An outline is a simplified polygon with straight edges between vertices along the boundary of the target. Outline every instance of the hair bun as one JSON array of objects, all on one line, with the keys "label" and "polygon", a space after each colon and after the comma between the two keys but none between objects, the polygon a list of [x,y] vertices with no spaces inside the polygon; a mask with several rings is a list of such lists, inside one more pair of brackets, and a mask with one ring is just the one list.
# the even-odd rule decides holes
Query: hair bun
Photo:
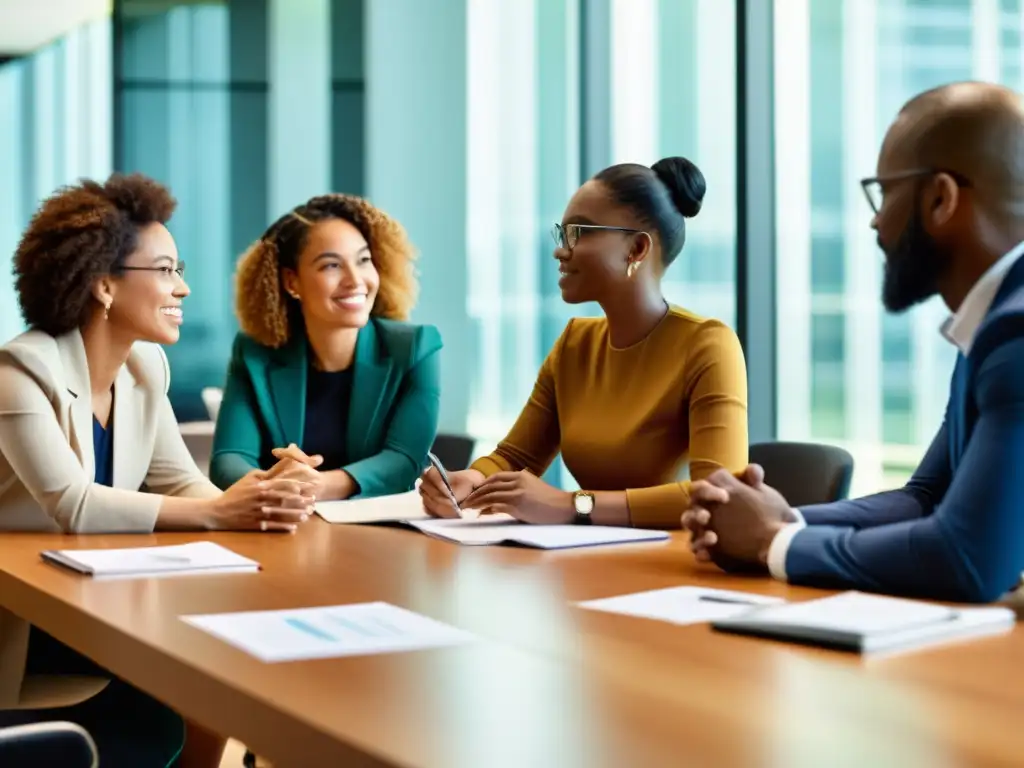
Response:
[{"label": "hair bun", "polygon": [[675,206],[684,217],[692,218],[700,212],[706,189],[705,178],[697,166],[684,157],[668,157],[658,161],[651,168],[668,190],[672,201]]}]

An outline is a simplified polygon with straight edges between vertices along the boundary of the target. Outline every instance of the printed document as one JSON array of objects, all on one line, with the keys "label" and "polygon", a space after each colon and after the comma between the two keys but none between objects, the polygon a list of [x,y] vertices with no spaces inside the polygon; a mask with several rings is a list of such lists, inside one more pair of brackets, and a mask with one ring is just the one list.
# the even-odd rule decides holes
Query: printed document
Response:
[{"label": "printed document", "polygon": [[268,663],[422,650],[464,644],[477,640],[472,634],[414,612],[383,602],[296,609],[187,616],[182,620]]},{"label": "printed document", "polygon": [[681,625],[705,622],[739,615],[760,607],[782,603],[781,599],[751,593],[689,586],[680,586],[587,601],[577,604],[584,608],[658,620]]}]

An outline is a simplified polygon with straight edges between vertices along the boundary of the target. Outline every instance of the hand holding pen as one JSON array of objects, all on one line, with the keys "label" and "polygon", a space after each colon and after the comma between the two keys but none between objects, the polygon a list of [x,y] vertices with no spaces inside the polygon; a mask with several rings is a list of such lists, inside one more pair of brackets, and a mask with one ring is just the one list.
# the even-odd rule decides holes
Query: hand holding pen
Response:
[{"label": "hand holding pen", "polygon": [[448,472],[434,454],[428,454],[431,465],[422,475],[419,491],[425,510],[433,516],[444,518],[476,517],[476,510],[462,510],[461,503],[485,478],[479,471],[470,469],[453,472]]}]

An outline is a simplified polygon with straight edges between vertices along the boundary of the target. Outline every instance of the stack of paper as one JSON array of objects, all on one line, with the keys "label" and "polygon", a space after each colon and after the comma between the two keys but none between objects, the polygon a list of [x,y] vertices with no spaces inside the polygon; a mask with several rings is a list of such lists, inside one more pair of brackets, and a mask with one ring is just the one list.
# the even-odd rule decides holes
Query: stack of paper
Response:
[{"label": "stack of paper", "polygon": [[741,614],[769,605],[783,603],[781,599],[743,592],[687,586],[680,586],[587,601],[577,604],[583,608],[664,621],[681,625],[704,622]]},{"label": "stack of paper", "polygon": [[420,650],[457,645],[474,641],[474,635],[419,614],[382,602],[285,610],[230,613],[181,617],[185,621],[266,662],[276,662]]},{"label": "stack of paper", "polygon": [[1013,611],[1003,607],[955,608],[903,599],[849,591],[827,598],[768,607],[714,621],[713,627],[721,631],[783,639],[866,653],[913,648],[956,639],[1003,632],[1013,627],[1016,619]]},{"label": "stack of paper", "polygon": [[491,545],[508,544],[543,549],[559,549],[607,544],[664,541],[670,537],[666,532],[617,527],[564,525],[525,525],[506,514],[489,514],[478,517],[441,519],[431,517],[424,509],[418,491],[413,490],[407,493],[345,501],[321,502],[316,503],[316,512],[328,522],[346,524],[388,524],[409,527],[440,539],[466,545]]},{"label": "stack of paper", "polygon": [[411,520],[430,519],[429,515],[424,508],[418,491],[414,490],[405,493],[358,499],[335,501],[316,501],[315,512],[327,522],[337,524],[394,523],[399,523]]},{"label": "stack of paper", "polygon": [[237,554],[213,542],[201,541],[181,545],[137,548],[82,550],[48,550],[41,553],[44,560],[96,578],[142,578],[171,575],[256,572],[260,567],[257,562]]}]

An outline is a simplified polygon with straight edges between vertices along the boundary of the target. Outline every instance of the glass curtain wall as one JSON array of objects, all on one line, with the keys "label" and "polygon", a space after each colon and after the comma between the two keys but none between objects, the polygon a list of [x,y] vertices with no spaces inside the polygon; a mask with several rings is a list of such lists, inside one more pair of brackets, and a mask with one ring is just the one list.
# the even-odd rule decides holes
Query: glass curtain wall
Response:
[{"label": "glass curtain wall", "polygon": [[80,177],[105,177],[111,170],[112,125],[111,120],[111,26],[107,19],[87,24],[31,55],[0,64],[0,240],[0,344],[24,330],[11,279],[11,259],[22,232],[41,200],[61,185],[76,181]]},{"label": "glass curtain wall", "polygon": [[688,222],[687,241],[682,257],[666,274],[665,290],[671,302],[735,325],[736,177],[736,5],[734,0],[610,0],[610,163],[638,162],[650,165],[665,156],[682,155],[696,163],[706,177],[708,189],[700,215]]},{"label": "glass curtain wall", "polygon": [[[703,168],[709,189],[704,211],[691,224],[688,250],[666,277],[672,301],[735,323],[737,178],[735,0],[407,0],[117,0],[113,20],[88,25],[34,54],[0,65],[0,113],[15,116],[0,126],[0,260],[8,264],[19,234],[43,195],[81,176],[103,177],[113,168],[146,172],[169,184],[181,202],[173,224],[193,289],[181,343],[168,350],[175,372],[171,398],[181,419],[205,418],[199,391],[222,383],[232,334],[232,275],[237,257],[277,215],[312,194],[330,189],[365,194],[405,223],[421,252],[422,297],[413,319],[439,324],[445,338],[442,428],[476,435],[484,451],[503,435],[529,393],[538,366],[571,313],[594,314],[596,306],[569,308],[560,302],[547,231],[582,178],[615,161],[652,162],[663,155],[684,154]],[[883,131],[902,102],[921,89],[969,77],[1021,88],[1023,8],[1020,0],[774,0],[774,112],[777,420],[779,438],[840,443],[856,456],[855,493],[899,484],[910,473],[941,420],[954,352],[936,332],[946,313],[938,300],[900,316],[885,316],[879,300],[881,263],[857,181],[872,172]],[[0,336],[7,339],[22,330],[10,280],[0,280]],[[751,369],[752,388],[767,374]]]},{"label": "glass curtain wall", "polygon": [[[561,302],[548,231],[583,178],[604,165],[629,160],[650,164],[664,155],[683,154],[700,165],[710,184],[705,208],[691,226],[686,254],[667,276],[670,299],[699,312],[735,322],[735,3],[731,0],[435,0],[428,5],[410,0],[237,0],[186,3],[122,0],[115,5],[117,167],[145,172],[169,184],[181,203],[172,225],[193,288],[181,341],[168,351],[174,369],[172,400],[181,419],[203,418],[201,389],[221,384],[233,333],[232,274],[236,258],[272,219],[307,195],[328,189],[364,194],[404,223],[420,251],[421,299],[413,319],[437,324],[444,335],[442,429],[475,435],[482,452],[503,436],[528,396],[541,361],[572,313],[593,314],[597,307],[568,307]],[[587,63],[603,56],[608,77],[588,81]],[[607,137],[599,152],[586,142],[598,133]]]},{"label": "glass curtain wall", "polygon": [[882,258],[869,227],[871,214],[857,181],[873,174],[883,134],[903,102],[918,92],[952,81],[978,79],[1021,88],[1023,8],[1018,0],[775,0],[775,120],[778,215],[777,225],[778,347],[780,439],[825,441],[846,446],[857,461],[853,492],[869,492],[902,484],[916,466],[942,421],[955,351],[938,333],[947,311],[938,298],[901,316],[886,315],[880,301]]}]

